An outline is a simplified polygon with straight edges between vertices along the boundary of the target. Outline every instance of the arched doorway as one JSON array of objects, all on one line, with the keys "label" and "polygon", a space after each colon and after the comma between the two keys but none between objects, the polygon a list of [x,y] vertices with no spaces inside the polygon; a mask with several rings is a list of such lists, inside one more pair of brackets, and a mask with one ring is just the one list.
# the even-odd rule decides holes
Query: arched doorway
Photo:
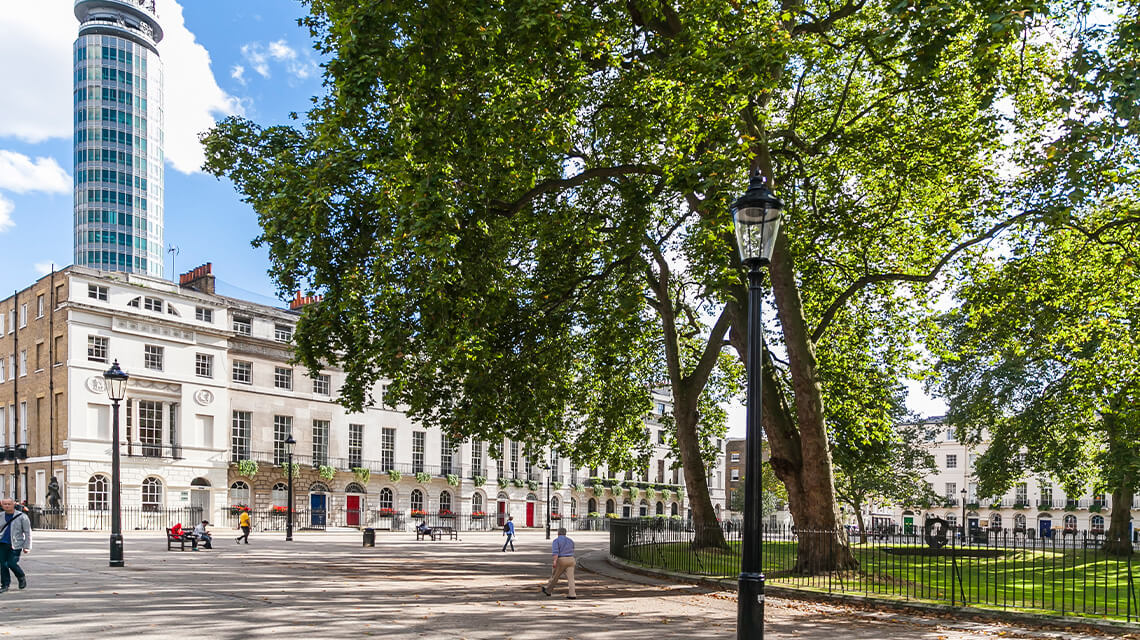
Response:
[{"label": "arched doorway", "polygon": [[366,507],[365,502],[366,490],[359,483],[353,482],[346,486],[345,491],[346,495],[345,500],[345,514],[346,526],[355,527],[359,527],[361,522],[361,516]]},{"label": "arched doorway", "polygon": [[1040,513],[1037,518],[1038,522],[1038,532],[1041,538],[1052,538],[1052,515],[1049,513]]},{"label": "arched doorway", "polygon": [[597,512],[597,500],[594,498],[589,498],[588,503],[587,516],[593,517]]},{"label": "arched doorway", "polygon": [[328,499],[329,489],[324,483],[316,482],[311,485],[309,491],[310,519],[310,525],[314,527],[322,528],[326,526],[327,521]]},{"label": "arched doorway", "polygon": [[622,518],[628,518],[632,517],[633,505],[627,501],[623,502],[622,509]]},{"label": "arched doorway", "polygon": [[509,502],[509,495],[504,492],[500,492],[497,496],[497,514],[496,521],[498,527],[502,527],[505,523],[509,514],[508,510]]},{"label": "arched doorway", "polygon": [[536,519],[535,517],[536,507],[538,500],[537,496],[533,493],[528,493],[526,497],[526,511],[525,526],[529,528],[536,526]]},{"label": "arched doorway", "polygon": [[211,497],[210,494],[210,482],[204,478],[198,477],[191,481],[190,502],[191,508],[202,515],[196,517],[198,520],[210,518]]},{"label": "arched doorway", "polygon": [[607,499],[606,504],[606,514],[615,513],[615,503],[613,499]]},{"label": "arched doorway", "polygon": [[903,510],[903,531],[904,535],[914,535],[914,522],[915,516],[913,512],[909,510]]}]

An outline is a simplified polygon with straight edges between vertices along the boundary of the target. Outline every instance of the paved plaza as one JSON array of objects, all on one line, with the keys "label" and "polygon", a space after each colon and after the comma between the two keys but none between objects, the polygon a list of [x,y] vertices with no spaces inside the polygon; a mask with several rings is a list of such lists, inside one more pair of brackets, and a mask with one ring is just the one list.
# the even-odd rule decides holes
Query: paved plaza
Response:
[{"label": "paved plaza", "polygon": [[[108,568],[106,533],[35,532],[33,552],[23,560],[30,582],[29,589],[0,595],[4,616],[0,638],[264,638],[279,636],[330,638],[508,638],[519,639],[734,638],[736,604],[734,592],[665,583],[617,571],[604,562],[605,533],[575,534],[581,563],[598,571],[578,570],[578,600],[566,600],[564,584],[548,599],[537,588],[549,573],[548,543],[541,532],[522,531],[514,553],[499,551],[503,538],[495,533],[463,533],[460,541],[417,542],[413,533],[379,533],[376,548],[361,548],[359,533],[299,533],[293,543],[284,543],[282,534],[254,533],[250,546],[233,544],[234,531],[217,530],[215,550],[167,553],[162,532],[126,532],[127,568]],[[1002,638],[1083,638],[1104,637],[1065,631],[1049,632],[849,609],[845,607],[769,599],[767,638],[962,640]]]}]

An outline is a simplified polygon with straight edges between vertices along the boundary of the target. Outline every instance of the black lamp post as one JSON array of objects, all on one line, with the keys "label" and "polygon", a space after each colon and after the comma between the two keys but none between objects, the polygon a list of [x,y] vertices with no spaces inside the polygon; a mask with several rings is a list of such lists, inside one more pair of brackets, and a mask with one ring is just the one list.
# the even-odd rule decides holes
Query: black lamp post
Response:
[{"label": "black lamp post", "polygon": [[554,471],[553,466],[553,449],[551,452],[551,460],[547,463],[543,465],[547,471],[546,494],[546,516],[545,531],[546,539],[549,540],[551,535],[551,482]]},{"label": "black lamp post", "polygon": [[111,489],[112,511],[110,542],[110,556],[109,567],[121,567],[125,565],[124,559],[123,540],[121,531],[120,468],[119,404],[124,398],[128,374],[121,370],[116,359],[110,369],[104,372],[107,394],[113,405],[112,434],[112,485]]},{"label": "black lamp post", "polygon": [[286,541],[293,541],[293,504],[294,500],[293,493],[293,454],[296,442],[291,432],[284,442],[287,455],[288,496],[286,532]]},{"label": "black lamp post", "polygon": [[762,388],[763,344],[762,311],[762,268],[769,265],[782,218],[783,204],[769,191],[764,176],[756,175],[751,178],[748,190],[732,205],[735,231],[742,261],[749,271],[749,310],[747,366],[748,370],[744,515],[742,537],[742,559],[738,587],[738,639],[756,640],[763,638],[764,594],[764,577],[762,569],[763,522],[762,517],[762,467],[763,459]]},{"label": "black lamp post", "polygon": [[964,486],[960,492],[962,500],[962,516],[961,529],[962,533],[961,535],[962,545],[966,544],[968,537],[968,530],[966,514],[967,513],[966,508],[967,490]]}]

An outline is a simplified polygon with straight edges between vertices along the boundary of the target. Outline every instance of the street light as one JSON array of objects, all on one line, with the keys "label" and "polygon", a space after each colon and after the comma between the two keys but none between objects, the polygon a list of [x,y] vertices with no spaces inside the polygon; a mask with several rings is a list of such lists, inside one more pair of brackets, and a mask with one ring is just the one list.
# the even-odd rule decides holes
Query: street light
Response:
[{"label": "street light", "polygon": [[547,472],[546,493],[546,520],[545,529],[546,539],[549,540],[551,535],[551,482],[554,471],[553,468],[553,457],[554,453],[552,449],[550,455],[550,461],[543,465]]},{"label": "street light", "polygon": [[293,541],[293,480],[293,454],[296,442],[291,433],[290,433],[284,443],[287,455],[288,498],[288,517],[286,525],[286,541]]},{"label": "street light", "polygon": [[964,486],[960,492],[962,500],[962,524],[961,522],[962,530],[961,539],[964,546],[968,539],[968,531],[966,515],[966,508],[967,490]]},{"label": "street light", "polygon": [[120,472],[119,403],[124,399],[128,374],[122,371],[116,358],[110,368],[103,375],[106,385],[107,394],[113,405],[112,452],[112,485],[111,489],[112,509],[112,516],[110,540],[110,556],[109,567],[124,567],[123,540],[121,530]]},{"label": "street light", "polygon": [[738,639],[754,640],[763,638],[764,594],[765,578],[762,571],[762,542],[763,528],[761,507],[762,495],[762,384],[763,348],[761,269],[769,264],[782,218],[783,204],[769,191],[764,177],[758,174],[751,178],[748,190],[733,205],[732,209],[737,240],[742,261],[749,271],[749,308],[747,365],[748,377],[746,426],[745,495],[741,571],[738,583]]}]

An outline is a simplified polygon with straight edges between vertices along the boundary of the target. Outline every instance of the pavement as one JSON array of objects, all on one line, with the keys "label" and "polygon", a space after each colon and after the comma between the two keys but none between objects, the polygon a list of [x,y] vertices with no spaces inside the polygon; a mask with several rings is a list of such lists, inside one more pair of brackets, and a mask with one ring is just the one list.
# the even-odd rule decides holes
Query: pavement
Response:
[{"label": "pavement", "polygon": [[[576,600],[566,600],[564,582],[549,599],[538,590],[550,572],[549,546],[542,532],[521,531],[515,552],[501,552],[502,537],[496,533],[462,533],[459,541],[414,541],[414,533],[378,533],[375,548],[362,548],[360,533],[299,533],[287,544],[280,534],[254,534],[249,545],[234,545],[235,532],[218,530],[214,550],[167,552],[163,532],[126,532],[126,568],[109,568],[107,533],[69,532],[34,532],[34,550],[20,562],[29,575],[29,588],[0,595],[3,617],[0,638],[267,638],[288,634],[326,638],[593,639],[735,638],[736,597],[731,590],[677,584],[622,571],[605,562],[606,533],[580,532],[575,535],[580,563]],[[765,636],[772,639],[859,640],[905,638],[912,640],[978,640],[998,638],[1089,640],[1108,636],[1062,629],[1052,631],[771,598],[767,599]]]}]

